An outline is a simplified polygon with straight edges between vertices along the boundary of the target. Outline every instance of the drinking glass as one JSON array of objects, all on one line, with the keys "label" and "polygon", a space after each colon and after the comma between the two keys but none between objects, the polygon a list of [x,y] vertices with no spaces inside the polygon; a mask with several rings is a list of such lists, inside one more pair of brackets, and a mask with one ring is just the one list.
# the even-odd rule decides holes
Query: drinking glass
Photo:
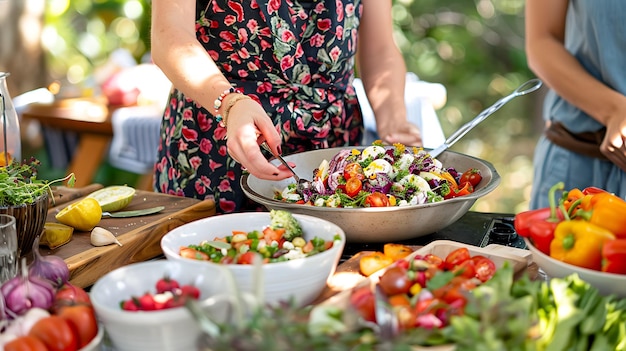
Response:
[{"label": "drinking glass", "polygon": [[0,214],[0,284],[1,284],[16,276],[18,259],[17,254],[18,247],[17,242],[16,221],[14,216],[4,214]]}]

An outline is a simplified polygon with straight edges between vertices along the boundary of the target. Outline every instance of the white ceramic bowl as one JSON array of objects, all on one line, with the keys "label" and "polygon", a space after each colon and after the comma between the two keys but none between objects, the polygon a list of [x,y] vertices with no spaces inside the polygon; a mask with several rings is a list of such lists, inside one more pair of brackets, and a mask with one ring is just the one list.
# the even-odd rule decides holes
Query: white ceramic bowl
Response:
[{"label": "white ceramic bowl", "polygon": [[[478,199],[488,194],[496,188],[500,182],[500,177],[492,164],[477,158],[450,151],[446,151],[436,158],[446,167],[453,167],[461,173],[473,167],[479,169],[483,178],[472,194],[435,203],[398,207],[354,208],[335,208],[308,206],[283,202],[274,199],[275,191],[281,191],[289,184],[294,182],[293,178],[277,181],[263,180],[247,174],[242,177],[241,183],[243,190],[248,197],[270,209],[282,209],[294,213],[305,214],[325,219],[338,225],[344,230],[349,242],[384,242],[405,240],[431,234],[446,227],[455,222],[467,212]],[[296,166],[295,170],[301,178],[312,179],[313,172],[323,160],[331,160],[343,148],[329,148],[290,155],[283,157],[288,161],[293,162]]]},{"label": "white ceramic bowl", "polygon": [[172,351],[197,349],[195,344],[200,334],[199,326],[186,308],[181,307],[157,311],[147,311],[129,312],[121,309],[120,302],[134,296],[139,296],[148,291],[155,292],[155,282],[166,275],[183,284],[193,284],[201,290],[200,300],[203,307],[215,296],[228,292],[224,290],[228,277],[219,271],[209,272],[173,261],[163,260],[155,260],[132,264],[114,270],[97,280],[89,292],[97,315],[116,351]]},{"label": "white ceramic bowl", "polygon": [[626,297],[626,275],[602,272],[572,265],[555,259],[545,254],[532,245],[528,239],[525,239],[527,245],[533,256],[533,261],[550,277],[562,278],[572,274],[577,273],[581,279],[587,282],[598,289],[604,295],[614,294],[621,297]]},{"label": "white ceramic bowl", "polygon": [[[305,239],[309,240],[316,236],[327,241],[332,240],[338,234],[341,238],[341,242],[328,250],[305,258],[266,264],[262,265],[263,277],[263,301],[270,304],[293,299],[296,304],[305,305],[313,301],[323,290],[326,286],[327,281],[333,274],[343,251],[346,239],[344,231],[338,226],[325,220],[310,216],[297,214],[293,216],[298,220],[302,227]],[[253,265],[220,264],[180,257],[178,250],[182,247],[200,243],[205,240],[212,240],[217,237],[231,235],[233,230],[249,231],[262,229],[270,224],[269,212],[255,212],[220,215],[198,220],[176,228],[165,235],[161,241],[161,247],[167,259],[179,262],[196,270],[202,270],[208,274],[227,267],[234,277],[238,287],[242,292],[254,293],[254,284],[256,278]]]}]

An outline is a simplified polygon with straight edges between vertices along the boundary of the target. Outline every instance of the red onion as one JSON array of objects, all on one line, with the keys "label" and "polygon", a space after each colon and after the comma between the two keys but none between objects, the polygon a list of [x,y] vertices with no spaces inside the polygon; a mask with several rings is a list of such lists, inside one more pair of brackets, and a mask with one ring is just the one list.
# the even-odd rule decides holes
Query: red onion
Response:
[{"label": "red onion", "polygon": [[40,237],[38,236],[35,240],[32,248],[34,259],[29,268],[29,274],[32,276],[37,276],[50,281],[54,287],[59,287],[69,280],[70,272],[68,266],[62,258],[54,255],[42,256],[39,251],[39,241]]},{"label": "red onion", "polygon": [[25,258],[23,258],[21,274],[5,282],[0,288],[0,292],[5,300],[6,310],[8,317],[13,318],[22,315],[35,306],[46,310],[50,309],[54,301],[54,297],[55,289],[49,281],[36,276],[29,276]]}]

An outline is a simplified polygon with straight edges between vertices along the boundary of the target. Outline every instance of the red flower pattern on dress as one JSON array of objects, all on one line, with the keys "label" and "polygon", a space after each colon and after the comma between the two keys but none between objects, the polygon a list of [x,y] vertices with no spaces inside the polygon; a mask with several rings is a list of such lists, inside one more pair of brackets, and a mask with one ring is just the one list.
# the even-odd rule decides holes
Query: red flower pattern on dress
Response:
[{"label": "red flower pattern on dress", "polygon": [[[284,154],[322,148],[358,144],[362,134],[362,121],[354,89],[350,84],[354,75],[354,58],[359,21],[362,9],[361,0],[316,1],[307,5],[296,0],[198,0],[196,15],[196,33],[198,40],[234,86],[260,104],[270,115],[283,140],[282,147]],[[199,198],[214,197],[218,213],[247,210],[261,210],[260,205],[251,203],[243,194],[239,182],[243,172],[241,166],[228,155],[225,138],[227,130],[214,121],[212,106],[202,107],[175,89],[163,117],[159,157],[155,165],[155,189],[164,193]]]}]

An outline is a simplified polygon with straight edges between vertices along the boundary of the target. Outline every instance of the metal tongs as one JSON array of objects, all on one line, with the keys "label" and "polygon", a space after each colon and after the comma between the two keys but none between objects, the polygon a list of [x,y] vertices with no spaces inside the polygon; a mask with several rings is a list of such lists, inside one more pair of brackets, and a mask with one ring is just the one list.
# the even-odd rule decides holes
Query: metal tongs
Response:
[{"label": "metal tongs", "polygon": [[299,177],[295,171],[287,162],[281,155],[275,154],[273,152],[267,143],[264,141],[261,145],[265,150],[269,152],[275,157],[286,167],[290,170],[293,175],[293,178],[296,180],[298,193],[302,194],[303,190],[311,188],[311,181]]},{"label": "metal tongs", "polygon": [[531,79],[521,85],[510,94],[500,99],[488,108],[484,110],[472,120],[464,125],[460,128],[448,138],[446,140],[443,144],[431,151],[429,153],[432,158],[436,158],[438,156],[459,140],[472,129],[504,105],[514,98],[520,96],[536,91],[542,86],[542,81],[538,79]]}]

